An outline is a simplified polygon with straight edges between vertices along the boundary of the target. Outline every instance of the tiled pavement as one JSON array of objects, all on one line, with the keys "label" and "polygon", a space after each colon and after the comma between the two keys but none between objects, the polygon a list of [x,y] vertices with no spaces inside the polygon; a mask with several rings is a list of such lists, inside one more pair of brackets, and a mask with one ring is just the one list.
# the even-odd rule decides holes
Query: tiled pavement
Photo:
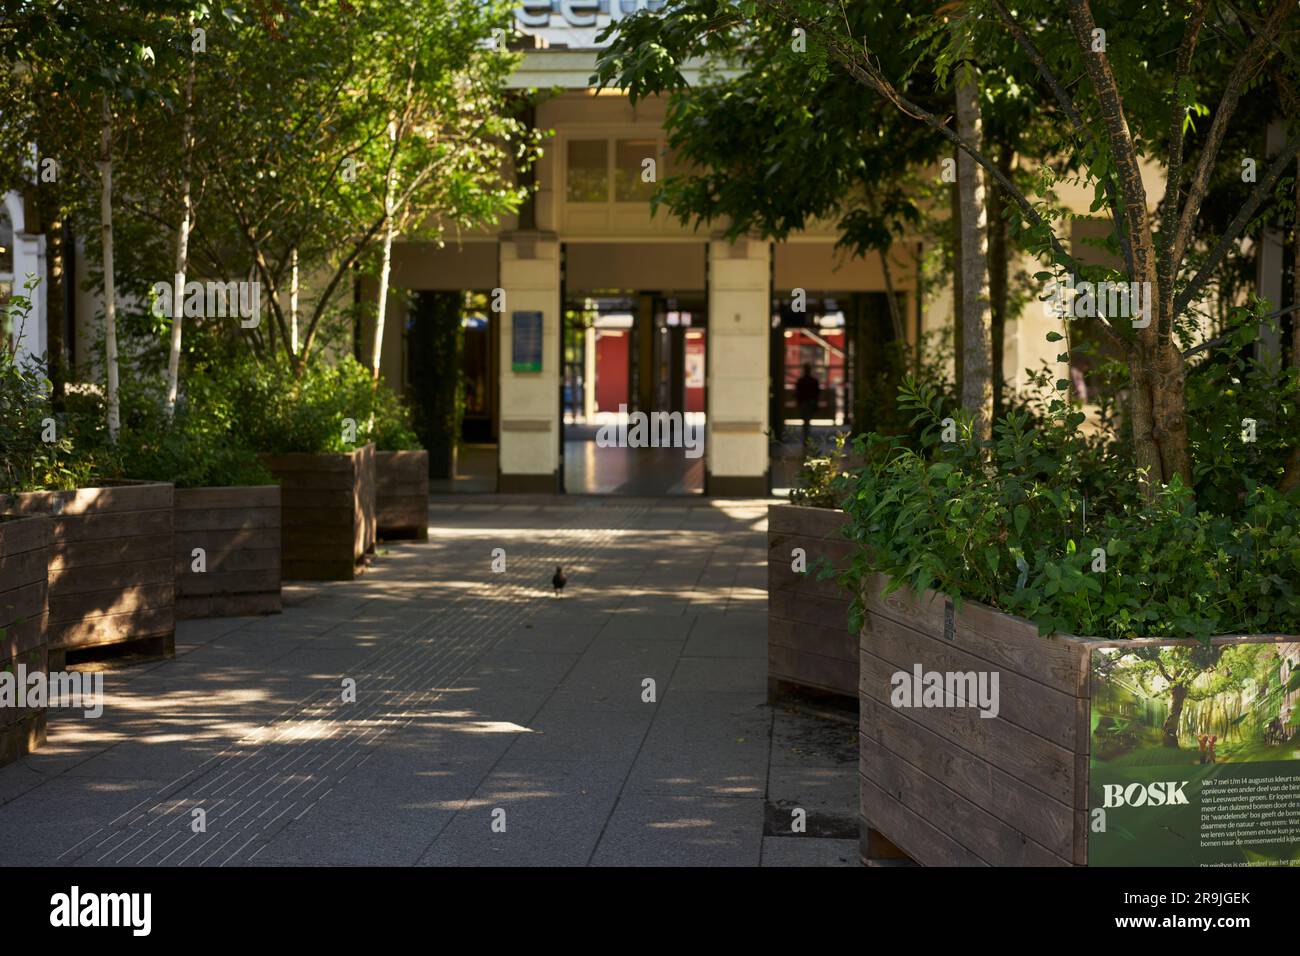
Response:
[{"label": "tiled pavement", "polygon": [[[177,628],[177,659],[107,672],[105,714],[95,721],[65,710],[53,715],[47,747],[0,771],[0,864],[151,865],[855,865],[855,727],[765,703],[765,501],[459,497],[433,499],[430,542],[385,544],[374,567],[355,582],[289,586],[282,616],[185,622]],[[549,578],[557,562],[570,573],[564,597],[550,594]],[[790,833],[795,809],[807,810],[808,833]],[[505,549],[506,572],[491,571],[494,548]],[[355,702],[343,700],[355,680]]]}]

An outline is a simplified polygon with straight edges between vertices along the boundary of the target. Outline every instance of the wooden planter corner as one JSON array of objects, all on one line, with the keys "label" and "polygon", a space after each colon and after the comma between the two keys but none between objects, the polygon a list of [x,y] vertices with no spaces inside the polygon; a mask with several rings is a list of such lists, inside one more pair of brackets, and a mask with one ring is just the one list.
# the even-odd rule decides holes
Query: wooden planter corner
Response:
[{"label": "wooden planter corner", "polygon": [[[860,639],[860,813],[864,847],[882,836],[922,866],[1076,866],[1088,864],[1092,692],[1091,661],[1096,649],[1196,643],[1192,640],[1146,639],[1114,642],[1063,635],[1042,638],[1033,623],[974,602],[964,602],[959,612],[945,595],[929,592],[920,597],[904,589],[885,596],[883,576],[874,575],[863,588],[867,615]],[[998,672],[1000,707],[996,717],[986,719],[975,707],[896,707],[891,703],[892,675],[911,672],[918,664],[924,672]],[[1283,643],[1300,638],[1273,635],[1216,637],[1214,643]]]},{"label": "wooden planter corner", "polygon": [[[279,613],[281,609],[281,488],[276,485],[177,489],[175,493],[175,569],[177,617],[185,619]],[[195,549],[203,549],[204,571],[195,571]]]},{"label": "wooden planter corner", "polygon": [[279,481],[281,493],[282,576],[287,579],[324,580],[351,580],[364,569],[364,562],[374,551],[377,533],[375,445],[369,444],[348,454],[289,453],[260,456],[268,469]]},{"label": "wooden planter corner", "polygon": [[[18,665],[25,665],[27,674],[48,671],[48,653],[46,631],[48,607],[47,571],[50,525],[48,517],[0,517],[0,672],[7,670],[17,674]],[[46,708],[0,707],[0,767],[43,745],[46,735]]]},{"label": "wooden planter corner", "polygon": [[174,654],[173,487],[170,483],[125,481],[67,491],[33,492],[10,496],[11,510],[24,515],[49,515],[51,524],[48,569],[48,643],[51,669],[62,670],[69,654],[80,655],[120,647],[152,656]]},{"label": "wooden planter corner", "polygon": [[[774,503],[768,507],[768,699],[774,700],[784,689],[798,688],[850,697],[858,695],[858,638],[847,627],[851,597],[833,580],[819,580],[813,566],[819,557],[825,557],[835,568],[845,567],[853,552],[853,544],[840,534],[849,519],[843,511]],[[803,548],[810,571],[803,573],[793,570],[793,549]]]},{"label": "wooden planter corner", "polygon": [[381,538],[427,540],[428,534],[429,456],[428,451],[376,451],[376,514],[378,533]]}]

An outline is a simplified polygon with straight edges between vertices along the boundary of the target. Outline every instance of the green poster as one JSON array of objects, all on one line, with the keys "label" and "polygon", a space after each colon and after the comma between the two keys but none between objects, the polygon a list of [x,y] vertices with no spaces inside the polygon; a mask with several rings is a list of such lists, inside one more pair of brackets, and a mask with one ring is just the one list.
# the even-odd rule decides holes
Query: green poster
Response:
[{"label": "green poster", "polygon": [[1094,866],[1300,866],[1300,642],[1183,644],[1107,648],[1094,651],[1091,663],[1091,740],[1087,861]]}]

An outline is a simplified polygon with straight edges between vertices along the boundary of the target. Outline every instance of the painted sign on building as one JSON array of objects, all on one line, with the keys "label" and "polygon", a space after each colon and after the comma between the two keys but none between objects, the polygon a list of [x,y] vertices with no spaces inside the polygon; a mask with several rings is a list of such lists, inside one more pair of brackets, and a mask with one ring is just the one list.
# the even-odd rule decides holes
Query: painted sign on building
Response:
[{"label": "painted sign on building", "polygon": [[596,38],[606,27],[642,10],[657,12],[665,6],[665,0],[519,0],[516,10],[516,24],[522,33],[540,38],[550,47],[577,49],[594,49],[608,44],[598,42]]}]

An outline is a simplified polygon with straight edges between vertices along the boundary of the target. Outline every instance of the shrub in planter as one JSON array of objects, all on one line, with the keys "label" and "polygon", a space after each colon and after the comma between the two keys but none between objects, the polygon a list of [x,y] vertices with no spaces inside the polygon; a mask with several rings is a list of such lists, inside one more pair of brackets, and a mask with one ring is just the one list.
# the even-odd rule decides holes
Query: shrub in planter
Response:
[{"label": "shrub in planter", "polygon": [[5,425],[5,440],[0,446],[0,509],[21,515],[50,515],[50,543],[48,553],[48,646],[53,666],[61,667],[68,653],[127,643],[150,653],[170,653],[174,642],[173,584],[171,575],[172,527],[171,484],[116,482],[121,457],[106,441],[101,407],[93,393],[68,395],[61,409],[51,407],[49,383],[37,366],[19,367],[8,348],[0,345],[0,407]]},{"label": "shrub in planter", "polygon": [[[1190,659],[1219,658],[1225,645],[1264,643],[1295,648],[1300,632],[1300,501],[1282,479],[1287,445],[1256,447],[1242,440],[1242,416],[1271,424],[1294,423],[1298,373],[1274,371],[1268,387],[1223,403],[1212,388],[1188,388],[1193,444],[1209,443],[1194,463],[1194,489],[1177,479],[1147,489],[1131,463],[1124,431],[1085,431],[1083,412],[1062,399],[1045,402],[1037,421],[1020,411],[1002,417],[988,442],[971,441],[969,420],[923,386],[905,385],[900,401],[921,426],[919,441],[870,435],[860,443],[865,463],[851,481],[847,534],[859,544],[843,582],[855,592],[855,626],[861,627],[862,819],[923,863],[1083,864],[1093,859],[1088,828],[1100,804],[1098,759],[1133,729],[1099,721],[1104,741],[1093,732],[1107,652],[1152,662],[1162,687],[1184,687],[1182,694],[1208,694],[1211,666],[1186,672],[1207,675],[1194,689],[1183,669],[1158,661],[1167,648]],[[1164,719],[1171,765],[1196,763],[1194,714],[1176,693]],[[978,713],[977,687],[941,692],[929,703],[913,699],[939,674],[1001,679],[989,714]],[[1221,467],[1220,449],[1234,437],[1238,467]],[[1156,855],[1168,849],[1154,831],[1145,838]],[[1235,384],[1249,383],[1257,370],[1243,367]],[[1197,785],[1204,774],[1177,770]]]},{"label": "shrub in planter", "polygon": [[841,534],[848,518],[838,506],[844,478],[844,436],[840,435],[830,454],[804,460],[797,488],[792,491],[789,503],[768,506],[768,699],[776,699],[784,688],[791,687],[856,697],[858,686],[858,639],[848,626],[851,595],[841,585],[819,573],[825,567],[845,567],[852,553],[852,544]]},{"label": "shrub in planter", "polygon": [[134,386],[123,390],[123,429],[116,449],[133,477],[174,479],[174,573],[177,617],[187,618],[275,613],[281,609],[280,490],[254,450],[245,445],[227,392],[214,377],[201,373],[186,377],[182,394],[172,417],[164,414],[163,396],[156,390]]},{"label": "shrub in planter", "polygon": [[17,683],[21,665],[27,675],[47,671],[47,639],[46,634],[49,519],[42,517],[19,517],[0,515],[0,674],[8,673],[15,696],[13,700],[0,700],[0,767],[41,745],[45,738],[45,707],[28,707],[15,694],[23,685]]},{"label": "shrub in planter", "polygon": [[222,363],[212,370],[230,397],[235,423],[248,444],[263,453],[261,461],[280,483],[282,490],[283,573],[288,578],[335,579],[352,577],[374,549],[377,532],[376,513],[377,478],[374,445],[379,440],[395,451],[419,447],[400,399],[350,355],[331,365],[316,361],[296,369],[278,357],[260,363]]}]

